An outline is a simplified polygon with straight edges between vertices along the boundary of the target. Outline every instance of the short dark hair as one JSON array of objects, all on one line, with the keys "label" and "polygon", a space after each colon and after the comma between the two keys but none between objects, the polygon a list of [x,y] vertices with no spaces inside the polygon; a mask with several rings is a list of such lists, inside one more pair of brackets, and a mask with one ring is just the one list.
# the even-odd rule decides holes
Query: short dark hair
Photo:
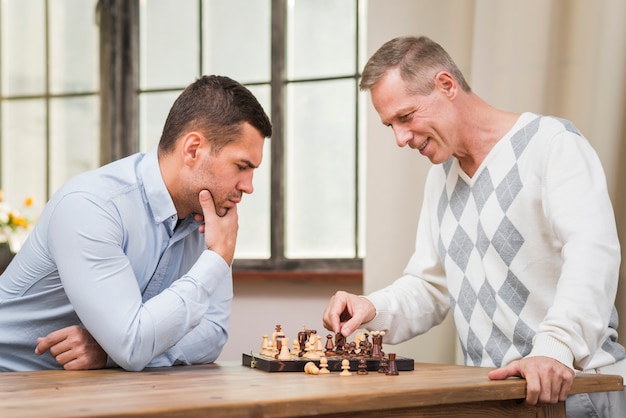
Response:
[{"label": "short dark hair", "polygon": [[272,126],[269,118],[253,94],[245,87],[236,81],[226,76],[210,75],[205,75],[191,84],[181,93],[172,106],[166,119],[158,147],[160,153],[167,153],[173,150],[176,142],[179,137],[187,132],[195,130],[199,131],[211,142],[213,151],[217,152],[229,143],[237,140],[240,134],[242,123],[247,122],[254,126],[266,139],[272,136]]},{"label": "short dark hair", "polygon": [[434,76],[441,71],[447,71],[455,78],[463,90],[467,92],[471,90],[462,73],[450,56],[439,44],[424,36],[418,37],[406,36],[392,39],[380,47],[369,59],[362,73],[360,84],[361,90],[369,90],[381,79],[387,70],[397,67],[400,71],[400,76],[404,81],[410,93],[426,95],[433,91],[434,85]]}]

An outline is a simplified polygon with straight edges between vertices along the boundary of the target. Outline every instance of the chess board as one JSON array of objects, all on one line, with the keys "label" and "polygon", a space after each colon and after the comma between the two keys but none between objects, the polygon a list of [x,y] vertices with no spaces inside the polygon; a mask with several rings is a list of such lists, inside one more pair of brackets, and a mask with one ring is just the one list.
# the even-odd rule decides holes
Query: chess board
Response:
[{"label": "chess board", "polygon": [[[314,362],[319,368],[319,360],[312,360],[304,358],[294,358],[291,360],[280,360],[264,356],[254,353],[243,353],[242,362],[243,366],[259,369],[268,372],[304,372],[304,367],[307,362]],[[398,371],[409,371],[414,370],[414,360],[410,358],[396,356],[396,362]],[[328,369],[332,372],[342,372],[341,363],[344,357],[336,356],[326,357],[328,361]],[[368,371],[378,371],[380,359],[372,358],[365,358]],[[362,357],[356,357],[348,358],[350,365],[350,371],[358,371],[358,364]]]}]

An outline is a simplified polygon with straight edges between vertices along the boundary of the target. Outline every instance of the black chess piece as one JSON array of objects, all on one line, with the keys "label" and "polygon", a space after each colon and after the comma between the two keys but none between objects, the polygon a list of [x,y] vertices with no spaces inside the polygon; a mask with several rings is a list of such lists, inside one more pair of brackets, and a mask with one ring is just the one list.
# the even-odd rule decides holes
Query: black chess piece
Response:
[{"label": "black chess piece", "polygon": [[399,373],[397,368],[396,359],[396,354],[394,353],[389,353],[388,358],[389,356],[388,365],[388,371],[387,369],[386,375],[398,375]]},{"label": "black chess piece", "polygon": [[381,373],[387,373],[388,369],[388,365],[387,358],[383,357],[381,359],[380,357],[378,372]]},{"label": "black chess piece", "polygon": [[359,360],[357,375],[367,375],[368,373],[367,368],[367,364],[365,359],[363,358]]}]

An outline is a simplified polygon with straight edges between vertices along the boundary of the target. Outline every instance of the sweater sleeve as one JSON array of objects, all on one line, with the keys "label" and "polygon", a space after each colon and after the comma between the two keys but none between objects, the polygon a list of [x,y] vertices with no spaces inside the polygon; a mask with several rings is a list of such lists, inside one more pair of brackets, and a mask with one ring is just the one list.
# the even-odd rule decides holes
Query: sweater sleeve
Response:
[{"label": "sweater sleeve", "polygon": [[431,216],[436,216],[436,198],[431,191],[438,189],[431,184],[437,179],[435,171],[441,167],[433,167],[429,172],[426,184],[426,193],[419,220],[417,231],[415,251],[401,277],[388,286],[366,296],[374,304],[377,313],[373,320],[363,325],[368,330],[386,330],[385,342],[392,344],[399,343],[426,332],[432,327],[441,323],[449,311],[450,307],[446,285],[445,274],[438,255],[436,242],[438,222],[431,221]]},{"label": "sweater sleeve", "polygon": [[607,189],[605,176],[598,156],[585,138],[574,132],[564,131],[549,139],[547,151],[544,155],[544,181],[542,195],[545,214],[557,239],[562,243],[562,267],[553,303],[541,323],[533,341],[533,346],[530,356],[548,356],[576,369],[585,370],[591,358],[606,340],[610,332],[609,323],[617,289],[620,254],[614,215]]}]

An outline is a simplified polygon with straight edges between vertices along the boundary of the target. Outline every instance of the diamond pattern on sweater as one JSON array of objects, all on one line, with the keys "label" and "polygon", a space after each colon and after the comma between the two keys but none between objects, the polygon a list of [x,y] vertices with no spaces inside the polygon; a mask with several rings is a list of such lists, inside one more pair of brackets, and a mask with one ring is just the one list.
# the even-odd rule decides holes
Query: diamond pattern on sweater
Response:
[{"label": "diamond pattern on sweater", "polygon": [[[509,269],[505,277],[490,277],[497,268],[482,263],[486,256],[492,264],[494,255],[502,261],[503,266],[510,266],[526,241],[507,216],[507,211],[515,201],[523,187],[517,164],[506,167],[496,164],[479,172],[473,183],[468,183],[460,176],[448,179],[448,188],[443,190],[438,203],[437,214],[440,223],[456,223],[456,227],[445,229],[454,231],[452,236],[439,236],[438,251],[442,261],[453,277],[458,277],[450,286],[451,307],[457,321],[467,321],[468,333],[460,339],[467,364],[481,365],[490,364],[500,365],[510,351],[515,350],[527,354],[531,348],[533,332],[519,317],[529,297],[529,291]],[[533,135],[539,128],[539,117],[511,136],[508,148],[501,148],[501,152],[508,153],[518,159]],[[516,320],[514,329],[507,334],[493,324],[490,334],[479,334],[477,330],[483,329],[486,318],[496,321]],[[450,160],[442,165],[447,175],[453,170]],[[473,277],[465,276],[468,271],[472,271]]]},{"label": "diamond pattern on sweater", "polygon": [[463,349],[466,359],[469,357],[471,364],[477,366],[481,365],[482,358],[483,352],[483,345],[480,340],[470,328],[467,338],[466,348]]},{"label": "diamond pattern on sweater", "polygon": [[471,189],[473,197],[479,213],[481,212],[485,204],[489,197],[493,193],[494,189],[493,183],[488,169],[485,169],[479,176],[476,181],[474,185]]},{"label": "diamond pattern on sweater", "polygon": [[524,307],[529,295],[529,291],[515,275],[510,271],[509,271],[506,279],[497,292],[498,296],[504,301],[512,311],[519,315]]},{"label": "diamond pattern on sweater", "polygon": [[478,299],[481,305],[484,310],[492,320],[496,309],[496,301],[495,297],[496,293],[492,286],[490,285],[488,281],[485,281],[480,288],[478,295]]},{"label": "diamond pattern on sweater", "polygon": [[448,254],[450,257],[462,271],[466,270],[471,253],[475,246],[471,239],[464,229],[459,225],[448,247]]},{"label": "diamond pattern on sweater", "polygon": [[491,242],[493,246],[508,267],[511,263],[524,242],[524,239],[507,217],[505,216],[496,230],[492,239]]},{"label": "diamond pattern on sweater", "polygon": [[478,298],[474,290],[469,282],[467,278],[464,278],[461,286],[461,290],[457,302],[459,309],[460,307],[461,312],[467,321],[470,322],[472,314],[476,305]]},{"label": "diamond pattern on sweater", "polygon": [[513,344],[516,348],[522,357],[524,357],[530,353],[532,349],[532,341],[534,337],[535,333],[525,322],[520,319],[517,322],[514,331],[513,340]]},{"label": "diamond pattern on sweater", "polygon": [[493,325],[491,334],[485,346],[485,350],[493,362],[498,368],[502,364],[502,360],[511,346],[512,346],[512,343],[500,329],[494,325]]},{"label": "diamond pattern on sweater", "polygon": [[518,195],[522,188],[522,182],[519,175],[518,167],[516,164],[509,172],[500,184],[496,187],[496,193],[497,199],[503,211],[506,212],[511,205],[517,195]]},{"label": "diamond pattern on sweater", "polygon": [[466,182],[459,178],[450,199],[450,208],[455,217],[458,221],[463,213],[465,207],[469,198],[470,194],[470,188]]}]

